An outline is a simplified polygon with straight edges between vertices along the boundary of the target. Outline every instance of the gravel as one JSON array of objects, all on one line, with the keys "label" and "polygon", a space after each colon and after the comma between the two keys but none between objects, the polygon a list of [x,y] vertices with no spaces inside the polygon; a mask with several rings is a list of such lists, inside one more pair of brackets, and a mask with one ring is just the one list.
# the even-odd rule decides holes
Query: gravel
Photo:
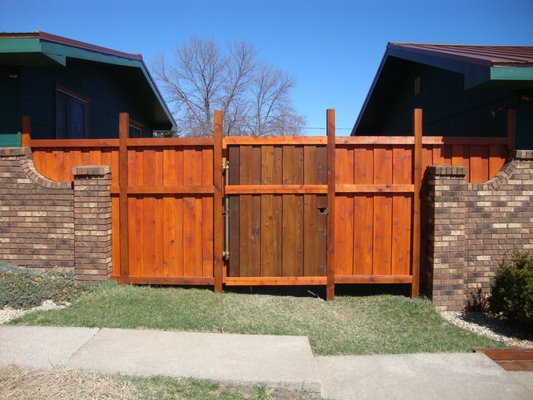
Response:
[{"label": "gravel", "polygon": [[482,312],[456,312],[444,311],[440,313],[447,321],[459,327],[488,337],[512,347],[529,348],[533,348],[533,335],[518,330],[506,324],[504,320],[496,315]]},{"label": "gravel", "polygon": [[11,320],[19,317],[30,312],[41,311],[64,308],[69,305],[68,303],[59,305],[55,303],[51,300],[46,300],[39,306],[28,309],[14,309],[8,306],[6,306],[0,310],[0,324],[4,324]]}]

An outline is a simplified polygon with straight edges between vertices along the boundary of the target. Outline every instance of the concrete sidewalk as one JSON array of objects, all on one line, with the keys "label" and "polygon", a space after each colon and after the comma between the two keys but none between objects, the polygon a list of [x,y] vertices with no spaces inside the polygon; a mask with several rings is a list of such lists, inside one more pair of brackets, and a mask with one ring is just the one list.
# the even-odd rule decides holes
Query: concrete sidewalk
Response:
[{"label": "concrete sidewalk", "polygon": [[168,331],[10,326],[0,326],[0,365],[16,364],[24,367],[41,368],[67,367],[98,372],[146,376],[151,375],[205,379],[234,384],[263,384],[320,393],[328,399],[461,399],[469,400],[514,399],[533,400],[533,373],[508,373],[483,354],[430,354],[314,357],[306,337],[217,334]]}]

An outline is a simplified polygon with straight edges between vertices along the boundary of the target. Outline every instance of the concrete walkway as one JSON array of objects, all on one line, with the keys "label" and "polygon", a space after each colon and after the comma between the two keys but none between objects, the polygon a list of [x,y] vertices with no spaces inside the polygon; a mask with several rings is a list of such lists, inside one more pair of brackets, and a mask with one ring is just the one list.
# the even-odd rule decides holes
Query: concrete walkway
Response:
[{"label": "concrete walkway", "polygon": [[237,384],[262,384],[317,392],[330,399],[451,399],[483,400],[498,399],[533,399],[533,373],[508,373],[482,354],[432,354],[314,357],[306,337],[220,334],[146,330],[123,330],[115,329],[0,326],[0,365],[16,364],[24,367],[41,368],[67,367],[98,372],[134,375],[161,375],[173,377],[188,377]]}]

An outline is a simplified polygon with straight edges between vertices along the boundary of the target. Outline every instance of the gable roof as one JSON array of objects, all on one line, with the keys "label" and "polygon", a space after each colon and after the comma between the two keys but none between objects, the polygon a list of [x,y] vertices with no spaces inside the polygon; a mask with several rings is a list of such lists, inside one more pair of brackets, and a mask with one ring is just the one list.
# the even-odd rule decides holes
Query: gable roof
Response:
[{"label": "gable roof", "polygon": [[496,46],[474,45],[428,44],[412,43],[388,43],[385,53],[373,82],[351,134],[365,130],[365,119],[378,118],[378,110],[382,104],[390,96],[390,92],[404,76],[405,71],[409,68],[409,63],[418,63],[455,72],[463,75],[465,90],[484,84],[492,82],[521,82],[528,87],[533,87],[533,46]]},{"label": "gable roof", "polygon": [[154,122],[166,128],[161,130],[176,130],[176,124],[169,109],[148,70],[140,54],[131,54],[43,32],[38,31],[26,33],[0,33],[0,65],[19,66],[66,66],[68,58],[101,63],[129,68],[138,72],[131,75],[142,95],[143,103],[152,108]]}]

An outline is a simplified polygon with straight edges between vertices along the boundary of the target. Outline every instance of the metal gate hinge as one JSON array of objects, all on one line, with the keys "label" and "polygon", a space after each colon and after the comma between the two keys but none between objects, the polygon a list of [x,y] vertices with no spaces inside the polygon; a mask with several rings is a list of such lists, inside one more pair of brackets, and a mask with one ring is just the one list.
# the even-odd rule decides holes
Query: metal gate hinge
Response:
[{"label": "metal gate hinge", "polygon": [[223,251],[222,255],[223,257],[226,261],[229,260],[230,255],[229,251]]}]

